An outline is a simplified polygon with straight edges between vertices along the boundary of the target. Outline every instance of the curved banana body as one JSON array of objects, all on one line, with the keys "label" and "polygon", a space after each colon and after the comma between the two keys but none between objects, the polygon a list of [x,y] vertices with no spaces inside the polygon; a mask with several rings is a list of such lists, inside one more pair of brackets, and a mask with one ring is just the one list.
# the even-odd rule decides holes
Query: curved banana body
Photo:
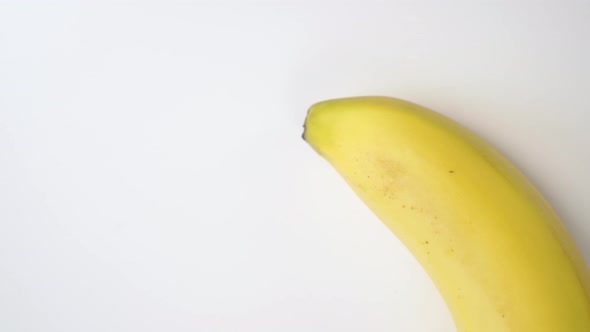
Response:
[{"label": "curved banana body", "polygon": [[339,172],[356,193],[409,249],[428,273],[449,307],[458,331],[464,332],[590,332],[590,275],[582,257],[554,211],[520,171],[488,143],[455,122],[437,113],[406,101],[384,97],[355,97],[320,102],[311,107],[305,123],[304,139]]}]

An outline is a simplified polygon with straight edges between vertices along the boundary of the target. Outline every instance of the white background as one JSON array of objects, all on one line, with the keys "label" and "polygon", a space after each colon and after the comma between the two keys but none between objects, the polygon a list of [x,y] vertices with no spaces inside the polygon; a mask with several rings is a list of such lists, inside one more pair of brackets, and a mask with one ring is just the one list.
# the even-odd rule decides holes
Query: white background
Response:
[{"label": "white background", "polygon": [[178,331],[317,332],[455,331],[449,313],[427,276],[400,243],[353,194],[335,172],[300,139],[306,108],[320,99],[377,93],[404,98],[441,111],[486,137],[523,169],[553,204],[590,262],[590,97],[590,4],[586,1],[516,2],[440,1],[310,2],[122,2],[82,3],[53,1],[49,4],[22,1],[0,2],[0,330],[10,332]]}]

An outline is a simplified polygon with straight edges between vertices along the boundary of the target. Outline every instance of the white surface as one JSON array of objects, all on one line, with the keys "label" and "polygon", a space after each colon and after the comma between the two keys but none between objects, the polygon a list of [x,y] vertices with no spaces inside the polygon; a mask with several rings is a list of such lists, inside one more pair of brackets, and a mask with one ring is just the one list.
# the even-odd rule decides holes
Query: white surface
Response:
[{"label": "white surface", "polygon": [[451,116],[489,139],[523,168],[554,205],[590,262],[590,152],[590,99],[590,5],[586,1],[520,2],[393,2],[386,4],[321,2],[235,4],[189,3],[114,4],[26,4],[25,0],[0,3],[0,330],[15,332],[174,331],[231,332],[367,331],[446,332],[455,330],[447,309],[430,281],[410,255],[353,194],[335,172],[299,138],[307,106],[322,99],[363,94],[386,94],[412,100]]}]

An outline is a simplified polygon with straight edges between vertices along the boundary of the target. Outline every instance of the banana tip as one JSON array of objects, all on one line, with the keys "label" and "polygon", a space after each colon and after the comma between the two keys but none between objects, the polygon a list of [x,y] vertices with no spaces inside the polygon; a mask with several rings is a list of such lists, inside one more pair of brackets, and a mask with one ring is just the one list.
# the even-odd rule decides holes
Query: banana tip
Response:
[{"label": "banana tip", "polygon": [[302,138],[305,142],[306,140],[306,126],[307,120],[309,116],[311,109],[311,107],[307,110],[306,115],[306,116],[303,123],[302,128],[303,126],[303,131],[301,135]]}]

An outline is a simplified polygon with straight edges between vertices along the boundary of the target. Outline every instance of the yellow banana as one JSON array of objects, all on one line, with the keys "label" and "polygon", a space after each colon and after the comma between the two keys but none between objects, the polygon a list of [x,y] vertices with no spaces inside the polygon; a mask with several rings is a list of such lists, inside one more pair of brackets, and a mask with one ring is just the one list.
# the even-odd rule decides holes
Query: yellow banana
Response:
[{"label": "yellow banana", "polygon": [[447,303],[458,332],[590,332],[590,274],[576,246],[552,208],[519,170],[487,142],[457,123],[440,114],[407,101],[384,97],[355,97],[324,101],[311,106],[305,122],[304,139],[337,170],[357,194],[386,225],[409,249],[429,275]]}]

